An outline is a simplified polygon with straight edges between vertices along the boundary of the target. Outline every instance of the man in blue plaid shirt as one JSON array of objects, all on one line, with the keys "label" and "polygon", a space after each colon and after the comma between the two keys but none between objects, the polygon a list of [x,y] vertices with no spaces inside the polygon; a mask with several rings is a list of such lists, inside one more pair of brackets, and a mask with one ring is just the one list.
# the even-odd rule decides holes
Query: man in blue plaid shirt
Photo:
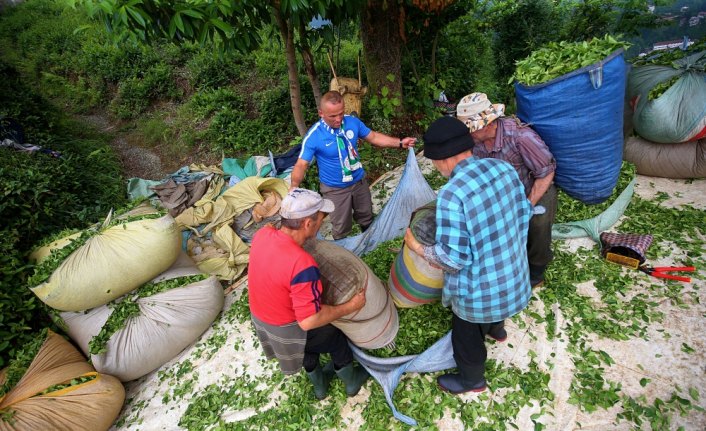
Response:
[{"label": "man in blue plaid shirt", "polygon": [[527,256],[527,230],[532,208],[516,171],[509,163],[494,158],[478,159],[472,153],[473,141],[465,125],[458,118],[442,117],[431,124],[424,136],[424,154],[449,181],[438,193],[436,219],[436,244],[426,247],[415,240],[409,228],[404,239],[411,250],[444,269],[445,274],[442,302],[453,310],[452,331],[452,344],[458,372],[441,375],[437,380],[441,388],[452,393],[481,392],[487,387],[484,375],[487,352],[484,341],[486,335],[502,343],[507,337],[503,321],[523,310],[528,304],[531,294]]}]

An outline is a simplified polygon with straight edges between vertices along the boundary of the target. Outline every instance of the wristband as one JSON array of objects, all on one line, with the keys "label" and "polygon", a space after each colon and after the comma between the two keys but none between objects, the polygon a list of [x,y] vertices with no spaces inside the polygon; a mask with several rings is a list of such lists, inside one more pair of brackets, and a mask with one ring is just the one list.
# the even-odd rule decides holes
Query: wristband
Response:
[{"label": "wristband", "polygon": [[399,148],[402,149],[403,147],[403,142],[400,138],[399,143]]}]

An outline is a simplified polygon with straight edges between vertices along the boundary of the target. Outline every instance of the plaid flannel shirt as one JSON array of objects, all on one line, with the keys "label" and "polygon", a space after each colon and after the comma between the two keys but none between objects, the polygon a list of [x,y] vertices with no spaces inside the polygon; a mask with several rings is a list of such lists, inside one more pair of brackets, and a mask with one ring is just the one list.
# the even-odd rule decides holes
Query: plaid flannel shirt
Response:
[{"label": "plaid flannel shirt", "polygon": [[517,173],[509,163],[495,159],[470,158],[460,161],[451,174],[449,181],[438,193],[436,219],[437,223],[435,253],[443,264],[458,271],[445,273],[442,301],[445,306],[451,306],[456,316],[473,323],[491,323],[500,321],[517,313],[526,307],[531,296],[526,246],[531,207]]}]

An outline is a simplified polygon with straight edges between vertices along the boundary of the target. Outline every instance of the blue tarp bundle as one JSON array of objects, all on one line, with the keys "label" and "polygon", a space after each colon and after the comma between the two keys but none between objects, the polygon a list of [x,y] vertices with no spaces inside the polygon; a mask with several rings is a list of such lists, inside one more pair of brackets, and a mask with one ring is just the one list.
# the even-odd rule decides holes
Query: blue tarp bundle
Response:
[{"label": "blue tarp bundle", "polygon": [[436,199],[436,195],[425,179],[419,167],[413,149],[409,150],[403,173],[398,186],[380,213],[374,220],[370,227],[364,233],[354,236],[336,240],[335,243],[360,256],[374,249],[381,243],[403,236],[405,231],[409,224],[412,212],[431,201]]},{"label": "blue tarp bundle", "polygon": [[392,400],[392,396],[400,381],[402,374],[406,372],[436,372],[456,367],[451,340],[451,330],[447,334],[421,354],[387,358],[380,358],[366,355],[361,349],[350,343],[355,358],[370,374],[382,387],[386,399],[392,411],[395,418],[411,426],[417,426],[416,420],[399,412],[395,407]]},{"label": "blue tarp bundle", "polygon": [[523,121],[530,124],[548,145],[558,163],[554,180],[557,185],[572,197],[588,204],[600,203],[610,197],[617,182],[622,161],[623,143],[623,115],[627,70],[627,65],[623,58],[623,50],[620,49],[598,62],[539,85],[525,86],[519,83],[514,84],[517,101],[517,116]]}]

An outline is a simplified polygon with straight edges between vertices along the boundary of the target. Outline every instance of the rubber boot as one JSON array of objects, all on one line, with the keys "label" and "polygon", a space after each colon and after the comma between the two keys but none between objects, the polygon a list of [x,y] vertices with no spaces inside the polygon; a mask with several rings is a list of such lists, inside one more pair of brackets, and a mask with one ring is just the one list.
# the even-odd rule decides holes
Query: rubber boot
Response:
[{"label": "rubber boot", "polygon": [[315,397],[319,400],[323,400],[327,396],[327,392],[334,374],[333,369],[333,365],[330,361],[322,370],[322,366],[317,366],[312,372],[306,372],[314,388]]},{"label": "rubber boot", "polygon": [[361,366],[354,366],[353,363],[349,363],[349,364],[335,372],[345,384],[347,396],[355,396],[358,392],[369,376],[368,372]]}]

